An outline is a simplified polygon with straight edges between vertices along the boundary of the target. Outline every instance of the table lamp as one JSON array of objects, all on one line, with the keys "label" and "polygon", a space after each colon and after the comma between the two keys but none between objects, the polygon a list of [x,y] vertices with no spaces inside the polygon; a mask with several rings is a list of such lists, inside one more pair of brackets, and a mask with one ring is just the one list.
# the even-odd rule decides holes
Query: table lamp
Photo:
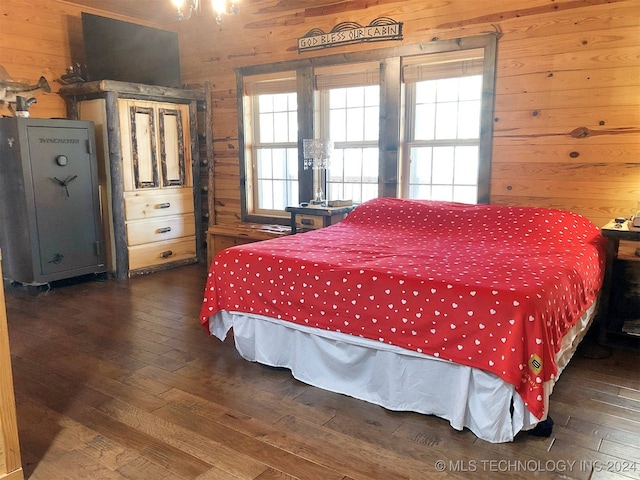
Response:
[{"label": "table lamp", "polygon": [[318,170],[318,175],[314,175],[314,182],[316,186],[315,198],[309,203],[316,204],[324,204],[325,202],[322,186],[324,182],[324,172],[330,165],[330,161],[334,146],[333,140],[328,139],[303,139],[304,169],[314,168]]}]

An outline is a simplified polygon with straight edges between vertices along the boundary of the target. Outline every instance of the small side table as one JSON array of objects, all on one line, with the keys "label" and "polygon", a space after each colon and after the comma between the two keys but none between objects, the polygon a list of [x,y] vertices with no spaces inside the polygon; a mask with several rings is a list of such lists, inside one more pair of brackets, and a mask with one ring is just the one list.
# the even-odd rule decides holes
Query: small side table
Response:
[{"label": "small side table", "polygon": [[322,228],[337,223],[345,218],[347,214],[356,207],[352,206],[331,207],[316,205],[309,205],[307,206],[288,206],[285,210],[291,214],[291,234],[295,234],[299,231],[307,231]]},{"label": "small side table", "polygon": [[290,234],[290,228],[283,225],[276,225],[249,223],[242,222],[240,223],[218,224],[210,226],[206,231],[207,241],[207,265],[210,265],[215,255],[224,249],[239,245],[276,238]]},{"label": "small side table", "polygon": [[615,320],[611,314],[610,309],[610,304],[611,290],[613,277],[614,263],[618,256],[618,253],[620,240],[635,241],[640,241],[640,231],[630,230],[627,221],[620,223],[612,221],[601,228],[602,235],[607,238],[606,264],[598,314],[599,328],[599,343],[606,346],[608,333],[613,330]]}]

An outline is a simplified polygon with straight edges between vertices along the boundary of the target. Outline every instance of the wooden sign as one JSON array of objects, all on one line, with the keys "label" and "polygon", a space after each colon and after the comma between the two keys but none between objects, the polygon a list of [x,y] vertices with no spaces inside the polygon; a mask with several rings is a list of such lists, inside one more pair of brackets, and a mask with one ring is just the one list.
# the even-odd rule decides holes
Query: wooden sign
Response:
[{"label": "wooden sign", "polygon": [[344,22],[336,25],[328,34],[319,29],[312,29],[304,36],[298,40],[298,53],[308,51],[356,43],[372,42],[388,40],[402,40],[402,22],[397,22],[390,18],[386,17],[380,17],[373,20],[368,26],[362,26],[354,22]]}]

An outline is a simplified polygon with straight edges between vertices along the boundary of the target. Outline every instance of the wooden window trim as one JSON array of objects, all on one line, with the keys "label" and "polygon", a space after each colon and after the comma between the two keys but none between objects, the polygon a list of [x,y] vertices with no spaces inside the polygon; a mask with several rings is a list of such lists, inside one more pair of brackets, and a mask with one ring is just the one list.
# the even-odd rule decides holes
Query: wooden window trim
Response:
[{"label": "wooden window trim", "polygon": [[380,62],[380,79],[381,91],[379,148],[380,154],[379,197],[398,197],[400,163],[403,150],[401,131],[402,100],[401,58],[434,53],[449,52],[459,50],[484,49],[483,84],[482,102],[485,109],[481,119],[480,152],[478,175],[478,203],[489,203],[490,197],[491,153],[493,130],[493,119],[497,41],[500,35],[496,33],[391,47],[360,52],[334,54],[260,65],[235,68],[236,77],[238,117],[240,180],[242,220],[247,222],[264,223],[286,223],[286,218],[250,214],[248,210],[247,195],[251,188],[247,181],[245,129],[246,110],[245,99],[245,80],[260,75],[272,75],[280,72],[297,71],[297,80],[299,135],[298,140],[299,162],[299,199],[313,198],[313,179],[311,170],[303,170],[302,143],[303,138],[314,138],[314,69],[350,63]]}]

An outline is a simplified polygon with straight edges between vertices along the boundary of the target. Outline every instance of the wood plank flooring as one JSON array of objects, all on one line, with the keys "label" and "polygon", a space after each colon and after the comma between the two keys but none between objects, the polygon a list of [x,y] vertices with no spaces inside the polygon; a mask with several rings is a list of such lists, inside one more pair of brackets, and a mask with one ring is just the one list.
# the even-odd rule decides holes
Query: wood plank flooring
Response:
[{"label": "wood plank flooring", "polygon": [[471,433],[454,431],[445,420],[412,413],[391,412],[370,404],[299,383],[286,370],[270,368],[242,360],[236,352],[231,338],[224,342],[208,337],[197,321],[207,269],[201,264],[121,281],[113,279],[58,285],[45,293],[8,285],[6,294],[22,462],[27,477],[33,480],[96,479],[196,479],[200,480],[235,479],[374,479],[485,478],[640,479],[640,351],[619,346],[608,359],[596,360],[576,355],[561,377],[551,398],[551,415],[555,423],[552,437],[542,438],[520,434],[513,443],[493,445],[478,439]]}]

